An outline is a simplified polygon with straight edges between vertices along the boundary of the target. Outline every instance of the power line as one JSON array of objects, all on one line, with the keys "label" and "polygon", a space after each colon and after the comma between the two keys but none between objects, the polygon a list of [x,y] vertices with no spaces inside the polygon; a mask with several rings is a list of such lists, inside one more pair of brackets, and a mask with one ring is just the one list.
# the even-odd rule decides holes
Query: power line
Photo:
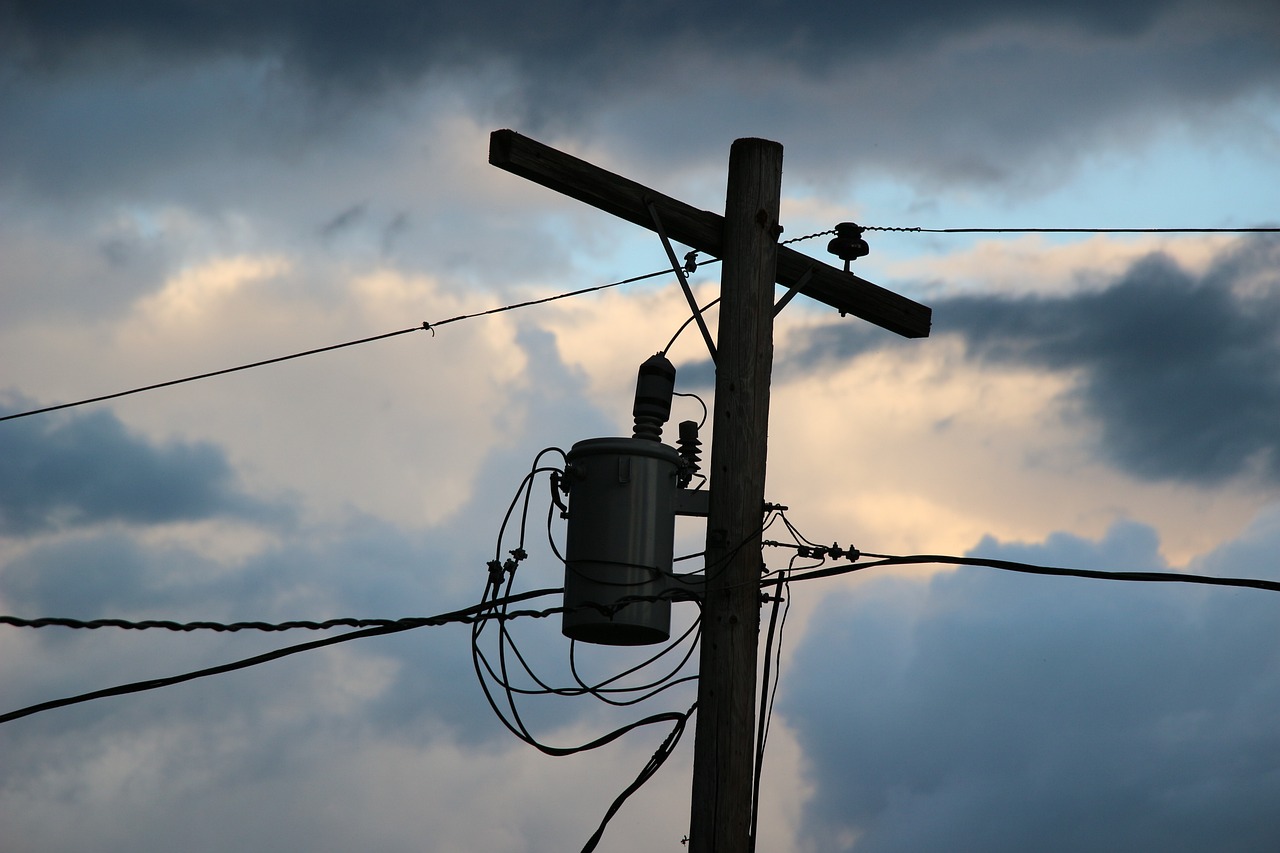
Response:
[{"label": "power line", "polygon": [[354,628],[387,627],[401,624],[404,620],[355,618],[348,617],[319,621],[300,620],[275,623],[252,621],[225,623],[210,621],[180,622],[165,620],[148,620],[136,621],[108,618],[85,621],[59,617],[48,617],[28,619],[0,614],[0,625],[31,628],[60,627],[75,629],[95,630],[103,628],[117,628],[127,630],[163,629],[176,632],[192,632],[199,631],[232,632],[250,631],[277,632],[300,629],[318,631],[341,627]]},{"label": "power line", "polygon": [[274,364],[300,358],[382,340],[419,331],[431,331],[449,324],[533,306],[633,283],[670,273],[669,268],[613,282],[503,306],[483,311],[460,315],[434,322],[425,321],[417,326],[250,363],[98,396],[0,416],[0,422],[86,405]]},{"label": "power line", "polygon": [[424,325],[314,349],[196,375],[66,403],[59,404],[22,412],[0,416],[0,421],[6,421],[109,400],[181,384],[214,377],[344,348],[363,344],[426,329]]},{"label": "power line", "polygon": [[[791,575],[790,581],[809,580],[852,573],[878,567],[935,564],[994,568],[1000,570],[1039,575],[1120,581],[1156,583],[1183,583],[1256,589],[1280,593],[1280,582],[1261,579],[1211,576],[1180,572],[1122,571],[1097,570],[1049,566],[979,557],[961,557],[946,555],[916,555],[900,556],[864,553],[849,548],[848,557],[852,562],[864,557],[871,558],[872,562],[816,568]],[[778,547],[799,547],[790,543],[767,541],[763,545]],[[818,546],[811,555],[824,558],[822,546]]]},{"label": "power line", "polygon": [[[386,339],[418,331],[432,331],[445,325],[573,297],[649,279],[670,273],[672,269],[662,269],[621,280],[472,313],[459,315],[435,322],[425,321],[413,327],[213,371],[74,401],[0,416],[0,422],[82,406],[256,368]],[[933,228],[890,226],[861,226],[864,231],[916,233],[1215,233],[1280,233],[1280,227],[1263,226],[1236,228],[989,228],[975,227],[953,228]],[[779,245],[786,245],[836,233],[834,228],[781,241]],[[713,258],[700,265],[719,263],[720,259]],[[689,265],[694,269],[700,264],[694,262]]]},{"label": "power line", "polygon": [[[893,227],[888,226],[863,226],[863,230],[869,231],[921,233],[1124,233],[1280,233],[1280,227],[1265,226],[1236,228],[997,228],[970,227],[952,228]],[[811,236],[821,236],[819,233]]]},{"label": "power line", "polygon": [[[539,611],[506,611],[509,604],[563,592],[559,589],[538,589],[485,602],[434,616],[395,620],[389,624],[290,646],[236,661],[178,675],[140,681],[39,703],[0,715],[0,724],[41,712],[97,699],[146,691],[254,666],[295,654],[353,640],[396,633],[418,628],[455,623],[478,623],[493,618],[509,619],[521,616],[541,617],[561,612],[563,608],[557,607]],[[500,615],[485,613],[499,607],[503,608]]]}]

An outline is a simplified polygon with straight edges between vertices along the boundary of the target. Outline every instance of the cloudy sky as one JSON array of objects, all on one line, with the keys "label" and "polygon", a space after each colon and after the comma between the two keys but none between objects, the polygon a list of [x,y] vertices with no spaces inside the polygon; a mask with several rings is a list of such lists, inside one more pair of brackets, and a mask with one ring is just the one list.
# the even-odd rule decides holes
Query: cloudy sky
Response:
[{"label": "cloudy sky", "polygon": [[[767,137],[784,145],[783,239],[853,221],[882,228],[1239,228],[1280,224],[1280,10],[1272,0],[1081,2],[455,4],[286,0],[50,3],[0,2],[0,408],[11,414],[402,329],[659,270],[666,256],[655,235],[487,165],[488,133],[509,127],[708,210],[723,209],[728,146],[739,136]],[[1058,565],[1280,578],[1280,234],[945,234],[872,231],[860,275],[933,307],[933,336],[911,341],[797,298],[777,322],[768,493],[807,537],[883,553],[967,554]],[[190,384],[0,423],[0,613],[16,616],[230,621],[425,616],[477,602],[508,503],[541,449],[629,431],[635,371],[689,315],[671,276]],[[1267,850],[1280,847],[1279,598],[1265,591],[1134,585],[916,566],[794,585],[763,787],[762,851]],[[553,759],[515,740],[486,705],[472,669],[468,628],[448,625],[350,643],[183,685],[41,713],[0,725],[0,838],[11,853],[81,850],[541,851],[579,849],[667,732],[650,725],[588,755]],[[222,663],[316,636],[0,628],[0,710]],[[688,816],[692,737],[609,825],[601,851],[680,851]],[[688,684],[633,708],[609,709],[588,698],[526,698],[527,721],[546,744],[579,744],[644,715],[688,708]],[[562,677],[569,650],[552,619],[512,624],[532,664]],[[671,348],[681,390],[711,396],[705,350],[694,331]],[[562,570],[539,532],[516,588],[559,586]],[[584,649],[582,665],[601,678],[634,658],[615,650]],[[717,295],[716,265],[692,276],[702,302]],[[530,530],[541,530],[548,490],[537,481]],[[833,262],[821,237],[793,247]],[[682,522],[681,546],[696,551],[700,530]],[[680,398],[676,418],[699,417],[697,403]]]}]

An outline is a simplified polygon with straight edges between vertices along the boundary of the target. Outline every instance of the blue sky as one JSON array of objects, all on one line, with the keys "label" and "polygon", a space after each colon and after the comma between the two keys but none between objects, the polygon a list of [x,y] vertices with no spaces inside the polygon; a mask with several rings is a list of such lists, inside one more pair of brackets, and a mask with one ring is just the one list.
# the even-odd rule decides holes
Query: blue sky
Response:
[{"label": "blue sky", "polygon": [[[488,133],[506,126],[710,211],[721,208],[730,142],[757,135],[784,145],[783,238],[827,230],[840,221],[903,227],[1234,227],[1280,225],[1280,18],[1272,2],[805,4],[457,4],[229,2],[38,4],[0,4],[0,404],[12,413],[369,336],[660,270],[666,257],[654,235],[487,165]],[[860,275],[934,307],[934,334],[912,342],[797,298],[777,321],[767,491],[807,536],[882,553],[968,554],[1053,564],[1275,578],[1280,536],[1280,244],[1275,235],[869,234]],[[670,277],[150,393],[0,424],[0,612],[15,616],[239,621],[430,615],[477,601],[504,511],[538,450],[629,431],[635,371],[689,315]],[[760,848],[781,851],[1276,849],[1280,748],[1272,723],[1280,686],[1280,601],[1264,591],[1135,586],[916,566],[794,585],[763,785]],[[589,755],[552,759],[515,740],[486,706],[472,669],[467,629],[453,625],[347,644],[150,693],[108,699],[7,722],[0,733],[0,834],[7,850],[531,850],[578,849],[666,733],[649,726]],[[220,663],[312,637],[1,629],[2,710]],[[601,851],[678,850],[688,824],[691,737],[610,824]],[[528,718],[547,743],[581,743],[641,715],[688,707],[688,686],[627,710],[575,698],[530,703]],[[563,673],[569,648],[550,619],[520,626],[522,647],[548,671]],[[711,395],[702,343],[688,330],[671,350],[680,389]],[[561,566],[540,539],[519,572],[523,589],[560,585]],[[590,649],[589,669],[609,673],[630,655]],[[700,300],[715,298],[718,266],[692,276]],[[702,531],[682,521],[680,546],[696,551]],[[547,489],[538,483],[533,516],[540,531]],[[795,247],[827,260],[824,237]],[[675,418],[697,417],[697,404],[680,398]]]}]

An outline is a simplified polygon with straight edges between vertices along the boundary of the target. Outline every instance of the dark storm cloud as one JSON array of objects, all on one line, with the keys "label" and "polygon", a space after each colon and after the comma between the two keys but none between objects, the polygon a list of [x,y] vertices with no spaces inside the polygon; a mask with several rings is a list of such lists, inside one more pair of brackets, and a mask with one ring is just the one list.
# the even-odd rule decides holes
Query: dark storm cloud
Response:
[{"label": "dark storm cloud", "polygon": [[635,55],[687,41],[725,51],[746,49],[793,56],[812,63],[825,54],[852,50],[881,52],[905,41],[928,42],[940,34],[971,31],[996,21],[1067,24],[1104,35],[1125,36],[1140,32],[1175,3],[1160,0],[1126,3],[1025,3],[1009,0],[963,3],[874,4],[855,9],[823,3],[735,2],[625,2],[604,4],[566,0],[536,3],[455,3],[372,0],[316,4],[295,0],[187,0],[183,2],[59,3],[20,0],[8,3],[3,17],[10,42],[34,67],[52,67],[77,61],[87,53],[126,46],[159,58],[178,59],[220,54],[280,54],[317,79],[350,77],[373,79],[417,74],[432,64],[493,56],[513,57],[528,66],[572,66],[585,60],[595,64],[618,60],[619,51]]},{"label": "dark storm cloud", "polygon": [[[4,451],[0,456],[0,535],[24,535],[64,527],[114,521],[143,524],[203,519],[221,515],[246,516],[265,509],[235,490],[231,467],[220,450],[212,445],[175,442],[157,446],[129,432],[110,411],[84,414],[36,416],[3,423],[0,428]],[[11,411],[30,407],[23,398],[10,399],[3,408]]]},{"label": "dark storm cloud", "polygon": [[[864,853],[956,849],[991,851],[1166,850],[1259,851],[1280,845],[1273,804],[1280,791],[1280,737],[1269,723],[1280,694],[1280,657],[1273,642],[1280,620],[1275,594],[1031,577],[966,568],[922,584],[900,579],[872,581],[823,605],[788,674],[782,712],[798,732],[816,790],[803,823],[818,849]],[[1114,527],[1099,544],[1061,533],[1039,546],[1003,546],[988,538],[974,551],[981,556],[1106,569],[1163,569],[1152,530],[1127,522]],[[1270,557],[1256,565],[1237,561],[1221,573],[1250,576],[1269,571]]]},{"label": "dark storm cloud", "polygon": [[1062,180],[1105,125],[1108,145],[1158,130],[1166,120],[1200,119],[1280,80],[1280,8],[1267,0],[1224,1],[1203,12],[1193,3],[1024,3],[1001,0],[973,3],[875,4],[854,9],[819,3],[409,3],[392,0],[312,4],[294,0],[171,3],[11,2],[0,11],[0,112],[0,176],[47,195],[168,190],[179,195],[217,192],[247,162],[297,163],[297,152],[333,145],[395,96],[450,89],[478,114],[532,133],[593,141],[604,135],[624,159],[656,167],[720,156],[732,135],[767,135],[794,144],[792,179],[829,183],[833,169],[884,167],[937,180],[1036,188]]},{"label": "dark storm cloud", "polygon": [[[318,4],[297,0],[188,0],[184,2],[62,3],[10,2],[3,16],[7,54],[29,71],[59,71],[103,60],[115,64],[142,60],[174,65],[223,57],[277,61],[323,91],[363,89],[411,81],[432,70],[473,67],[494,60],[513,63],[529,94],[562,106],[593,103],[616,91],[663,83],[662,69],[677,53],[704,54],[724,62],[750,64],[764,76],[789,67],[820,76],[831,68],[929,52],[944,40],[996,26],[1040,29],[1052,44],[1058,32],[1079,33],[1108,40],[1139,40],[1187,4],[1163,0],[1124,3],[1076,2],[1023,3],[1013,0],[843,6],[826,3],[734,2],[626,2],[605,4],[566,0],[537,3],[461,3],[347,0]],[[1270,39],[1279,32],[1280,16],[1267,0],[1216,3],[1210,24],[1191,16],[1165,37],[1171,61],[1161,72],[1161,89],[1213,86],[1229,79],[1228,89],[1280,64]],[[1218,34],[1232,39],[1232,58],[1190,71],[1188,49],[1220,48]],[[1105,100],[1108,91],[1090,87],[1088,97]],[[1069,110],[1082,104],[1060,101],[1055,108]],[[1003,61],[1023,62],[1016,49]]]},{"label": "dark storm cloud", "polygon": [[[961,335],[972,358],[994,364],[1030,366],[1076,373],[1080,379],[1071,401],[1100,426],[1100,449],[1106,458],[1136,476],[1212,485],[1244,473],[1260,472],[1273,482],[1280,482],[1280,241],[1256,238],[1221,256],[1203,276],[1193,276],[1163,256],[1148,256],[1103,290],[1044,298],[1012,298],[990,295],[951,298],[934,301],[934,336]],[[787,369],[794,370],[819,358],[850,358],[875,345],[896,345],[869,331],[831,326],[813,333]]]}]

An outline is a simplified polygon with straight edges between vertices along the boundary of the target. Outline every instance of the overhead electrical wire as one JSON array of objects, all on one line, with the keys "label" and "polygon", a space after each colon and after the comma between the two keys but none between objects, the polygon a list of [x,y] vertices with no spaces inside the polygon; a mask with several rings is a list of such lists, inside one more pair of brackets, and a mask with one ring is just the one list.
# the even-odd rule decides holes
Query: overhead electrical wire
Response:
[{"label": "overhead electrical wire", "polygon": [[[1255,589],[1280,593],[1280,582],[1263,579],[1201,575],[1183,572],[1143,572],[1098,570],[1064,567],[1055,567],[978,557],[960,557],[944,555],[918,555],[900,556],[855,552],[859,557],[872,558],[874,562],[853,563],[803,571],[789,577],[789,581],[802,581],[842,575],[879,567],[934,564],[992,568],[1019,573],[1120,581],[1156,583],[1181,583]],[[339,627],[387,629],[391,632],[434,624],[437,617],[396,619],[356,618],[348,617],[319,621],[298,620],[276,623],[249,621],[226,623],[210,621],[180,622],[168,620],[146,620],[136,621],[114,618],[83,620],[61,617],[25,618],[0,614],[0,625],[23,628],[56,627],[95,630],[106,628],[129,630],[161,629],[178,632],[212,631],[216,632],[312,630],[326,630]],[[761,544],[765,547],[797,547],[793,544],[767,540]],[[530,597],[528,592],[510,596],[510,603]],[[655,596],[643,596],[632,599],[639,601],[656,600]],[[534,591],[538,594],[551,594],[562,590]],[[560,610],[553,609],[538,613],[545,616]],[[809,546],[829,551],[827,546]],[[518,613],[504,618],[532,614]],[[687,558],[695,558],[702,554],[691,554]],[[766,578],[761,585],[774,582]]]},{"label": "overhead electrical wire", "polygon": [[[578,296],[669,274],[673,269],[666,268],[617,281],[457,316],[434,322],[424,321],[420,325],[381,334],[175,379],[82,399],[8,414],[0,415],[1,422],[77,407],[257,368],[395,337],[418,331],[431,331],[449,324]],[[861,226],[864,231],[919,233],[1250,233],[1278,233],[1280,227],[1265,226],[1233,228],[987,228],[980,227],[936,228],[889,226]],[[836,233],[834,228],[780,241],[779,245],[786,245]],[[698,263],[695,252],[689,253],[685,269],[691,272],[701,265],[719,263],[721,259],[713,258]],[[687,326],[718,301],[718,298],[696,311],[676,333],[667,347],[674,345],[675,339]]]},{"label": "overhead electrical wire", "polygon": [[[1178,572],[1145,572],[1096,570],[1049,566],[979,557],[959,557],[944,555],[921,555],[899,556],[863,552],[852,546],[842,547],[837,543],[830,546],[821,545],[808,538],[786,517],[785,512],[778,510],[767,519],[765,530],[780,520],[794,541],[764,540],[761,546],[795,549],[786,569],[765,571],[760,582],[762,588],[773,585],[774,594],[763,599],[772,602],[763,653],[763,672],[760,688],[755,760],[752,788],[749,841],[753,851],[756,845],[763,757],[778,684],[778,675],[770,682],[770,671],[781,662],[781,635],[787,609],[782,610],[782,620],[778,623],[778,612],[784,597],[782,591],[790,582],[836,576],[884,566],[936,564],[994,568],[1007,571],[1051,576],[1138,582],[1174,582],[1248,588],[1280,592],[1280,582],[1257,579],[1210,576]],[[818,562],[802,570],[796,571],[795,562],[801,558],[811,558]],[[850,560],[848,565],[823,566],[829,558]],[[775,623],[777,623],[777,641],[775,646]],[[790,598],[787,594],[786,603],[789,610]]]},{"label": "overhead electrical wire", "polygon": [[[569,668],[574,684],[559,686],[538,673],[509,630],[500,606],[493,631],[487,632],[487,623],[472,624],[471,648],[473,667],[485,699],[504,727],[523,742],[550,756],[562,757],[602,747],[639,728],[663,722],[672,722],[671,730],[635,779],[610,803],[597,828],[581,849],[586,853],[596,848],[610,821],[626,800],[656,773],[674,751],[693,711],[664,711],[633,720],[588,742],[570,746],[554,746],[541,742],[524,719],[520,703],[538,696],[563,698],[589,695],[611,706],[628,707],[647,701],[674,687],[698,680],[696,674],[681,676],[697,647],[700,620],[646,659],[615,674],[598,680],[585,678],[578,669],[576,641],[570,643]],[[481,598],[482,602],[510,596],[520,564],[528,557],[526,535],[535,478],[545,473],[552,483],[547,512],[547,545],[561,563],[568,567],[553,534],[552,521],[556,507],[566,510],[557,494],[564,472],[541,465],[542,457],[555,447],[539,452],[517,489],[502,520]],[[689,597],[688,593],[675,589],[652,596],[624,596],[608,604],[590,604],[608,615],[636,602]],[[656,676],[643,675],[649,668],[670,657],[684,644],[688,648],[680,658]],[[514,529],[517,506],[520,514],[517,546],[508,550],[509,558],[502,559],[508,529]],[[486,647],[496,644],[496,654]]]},{"label": "overhead electrical wire", "polygon": [[246,631],[280,632],[301,629],[317,631],[341,627],[356,628],[387,627],[398,625],[404,620],[388,619],[372,619],[345,617],[319,621],[299,620],[274,623],[258,621],[244,621],[232,623],[209,621],[180,622],[169,620],[147,620],[135,621],[113,618],[82,620],[58,617],[27,619],[0,614],[0,625],[31,628],[60,627],[75,629],[95,630],[105,628],[115,628],[127,630],[142,630],[161,629],[177,632],[211,631],[232,633]]},{"label": "overhead electrical wire", "polygon": [[[522,720],[515,700],[516,694],[589,695],[613,705],[630,705],[650,698],[677,684],[695,681],[697,676],[678,676],[690,659],[696,640],[674,669],[641,685],[610,686],[663,658],[697,631],[697,622],[669,646],[642,663],[593,684],[580,677],[570,653],[575,686],[557,689],[538,676],[508,634],[507,623],[521,617],[542,617],[565,612],[564,606],[532,610],[512,610],[510,605],[544,596],[564,593],[562,589],[540,589],[517,593],[512,590],[515,571],[524,555],[524,539],[533,477],[557,470],[539,466],[542,455],[559,449],[549,448],[539,453],[501,522],[504,533],[516,506],[522,505],[519,546],[505,563],[492,562],[481,603],[435,616],[393,620],[347,619],[277,623],[247,622],[228,623],[149,620],[141,622],[113,619],[83,621],[53,617],[34,619],[0,616],[0,623],[18,627],[46,627],[192,630],[286,630],[298,628],[362,627],[357,630],[178,675],[145,680],[38,703],[0,715],[0,723],[83,702],[146,691],[262,664],[295,654],[353,640],[391,634],[422,627],[466,622],[472,625],[473,662],[486,700],[504,725],[521,740],[551,756],[565,756],[605,746],[640,727],[671,721],[674,727],[635,780],[614,800],[583,851],[595,850],[607,824],[628,797],[653,776],[671,754],[694,710],[658,712],[631,722],[587,742],[566,748],[539,743]],[[802,534],[779,507],[771,505],[760,527],[743,544],[781,520],[794,542],[761,541],[762,547],[783,547],[797,550],[786,570],[762,573],[760,587],[775,587],[766,638],[753,781],[751,838],[754,845],[764,749],[779,681],[782,631],[791,598],[783,595],[791,582],[841,575],[877,567],[931,564],[982,567],[1041,575],[1138,582],[1176,582],[1280,591],[1280,581],[1211,576],[1177,572],[1113,571],[1059,567],[977,557],[941,555],[893,555],[859,552],[857,548],[819,545]],[[498,622],[499,665],[496,670],[480,650],[479,640],[488,622]],[[512,683],[506,653],[508,647],[539,689],[522,688]],[[486,675],[503,689],[510,717],[503,711],[487,685]],[[612,605],[613,610],[632,602],[685,597],[670,594],[624,598]],[[818,564],[802,569],[795,569],[799,558],[814,558]],[[613,694],[642,693],[635,701],[611,699]],[[824,566],[828,558],[848,558],[848,565]],[[548,540],[554,544],[548,522]]]},{"label": "overhead electrical wire", "polygon": [[[793,582],[836,576],[878,567],[935,564],[993,568],[1011,572],[1051,576],[1148,583],[1181,583],[1255,589],[1280,593],[1280,581],[1250,578],[1211,576],[1182,572],[1116,571],[1047,566],[1012,561],[978,557],[961,557],[945,555],[915,555],[899,556],[862,553],[861,557],[871,558],[872,562],[832,566],[800,572],[791,576]],[[765,543],[787,547],[786,543]]]},{"label": "overhead electrical wire", "polygon": [[[496,664],[482,647],[485,624],[475,623],[472,630],[472,658],[477,677],[491,707],[506,727],[520,739],[549,754],[572,754],[610,741],[597,741],[577,747],[550,747],[539,742],[524,722],[516,700],[516,696],[573,696],[589,694],[613,704],[636,704],[611,699],[603,694],[642,694],[641,701],[668,689],[690,656],[686,655],[670,672],[640,685],[609,686],[651,665],[669,654],[696,631],[696,624],[663,650],[640,664],[596,684],[589,684],[577,674],[576,664],[570,664],[576,684],[557,688],[536,672],[507,629],[504,619],[498,618]],[[549,452],[564,453],[556,448],[549,448],[538,453],[529,472],[522,480],[503,518],[495,546],[495,559],[490,562],[482,602],[503,593],[503,598],[510,596],[519,564],[528,557],[525,540],[533,481],[540,474],[556,475],[556,470],[540,465],[541,458]],[[507,529],[512,525],[516,507],[520,507],[519,542],[507,560],[500,560]],[[513,664],[520,670],[533,686],[525,687],[512,680]],[[500,704],[489,687],[490,681],[502,690],[504,701]],[[559,554],[548,526],[548,540],[554,553]],[[675,718],[659,715],[647,720],[651,722]],[[626,605],[631,599],[625,599],[611,606],[615,609]]]},{"label": "overhead electrical wire", "polygon": [[1039,228],[1033,227],[1001,228],[979,227],[946,228],[899,227],[883,226],[862,226],[863,230],[869,231],[919,233],[1070,233],[1093,234],[1226,233],[1280,233],[1280,227],[1266,226],[1248,227],[1194,228]]},{"label": "overhead electrical wire", "polygon": [[397,633],[418,628],[456,623],[479,623],[498,617],[486,611],[500,611],[502,620],[521,616],[541,617],[564,611],[561,606],[544,610],[513,612],[507,609],[511,604],[560,593],[563,589],[538,589],[485,602],[434,616],[400,619],[388,624],[285,647],[239,660],[178,675],[140,681],[39,703],[0,715],[0,724],[40,712],[108,697],[146,691],[254,666],[295,654],[349,641]]},{"label": "overhead electrical wire", "polygon": [[[789,587],[786,571],[775,575],[773,596],[765,596],[771,600],[770,612],[764,645],[762,673],[759,691],[759,710],[757,714],[757,729],[753,770],[749,835],[751,849],[755,850],[760,802],[763,763],[777,687],[780,682],[782,643],[782,631],[790,605]],[[785,599],[786,607],[779,613]]]},{"label": "overhead electrical wire", "polygon": [[512,304],[477,312],[459,315],[435,322],[425,321],[419,325],[395,331],[217,370],[83,399],[0,416],[1,422],[82,406],[256,368],[382,340],[419,331],[432,331],[445,325],[582,295],[669,274],[671,269],[663,269],[617,281]]},{"label": "overhead electrical wire", "polygon": [[608,808],[596,830],[583,847],[581,853],[590,853],[596,849],[610,820],[616,814],[627,799],[653,777],[674,751],[697,706],[695,701],[675,724],[672,730],[632,783],[618,795]]}]

